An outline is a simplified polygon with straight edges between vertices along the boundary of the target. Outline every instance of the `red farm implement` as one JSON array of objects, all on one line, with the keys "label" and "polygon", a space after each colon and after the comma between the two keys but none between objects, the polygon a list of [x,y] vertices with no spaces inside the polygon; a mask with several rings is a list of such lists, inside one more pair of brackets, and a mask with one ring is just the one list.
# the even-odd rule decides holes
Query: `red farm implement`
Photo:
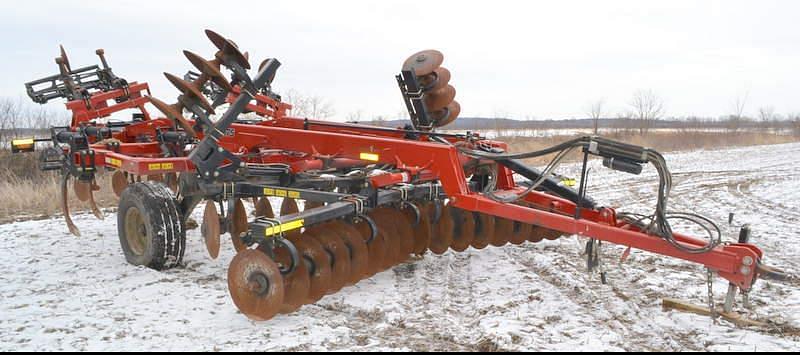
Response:
[{"label": "red farm implement", "polygon": [[[187,219],[199,204],[205,204],[201,231],[211,257],[218,257],[222,235],[227,233],[238,253],[229,268],[228,283],[235,304],[248,317],[263,321],[320,300],[324,296],[408,260],[409,256],[543,241],[576,235],[588,238],[589,268],[596,267],[597,243],[608,242],[697,263],[730,282],[727,312],[738,290],[747,295],[759,277],[786,277],[762,264],[762,250],[749,243],[749,231],[744,228],[737,242],[727,243],[711,221],[693,214],[668,212],[671,178],[665,159],[656,151],[592,136],[575,139],[541,151],[510,155],[507,145],[474,133],[448,134],[436,130],[456,120],[460,111],[441,52],[423,51],[406,60],[396,80],[411,119],[406,127],[395,129],[290,117],[291,108],[270,86],[281,63],[270,58],[253,71],[248,56],[231,41],[211,31],[205,31],[217,51],[210,61],[189,51],[183,53],[196,70],[182,77],[164,74],[181,93],[172,105],[149,96],[148,84],[129,82],[114,75],[99,49],[102,65],[73,69],[64,51],[56,60],[60,74],[27,84],[29,95],[37,104],[64,97],[73,116],[69,127],[54,127],[50,138],[14,141],[14,151],[33,151],[36,141],[54,143],[41,153],[41,169],[62,171],[62,207],[69,230],[78,236],[66,202],[70,188],[102,218],[93,200],[97,173],[113,172],[113,189],[120,198],[117,223],[122,248],[129,263],[160,269],[178,266],[184,255]],[[658,203],[652,215],[625,214],[600,206],[586,195],[586,160],[592,156],[602,157],[608,168],[638,175],[646,164],[654,165],[659,174]],[[554,177],[555,170],[569,152],[580,152],[585,159],[580,189],[567,187]],[[698,238],[673,232],[669,224],[676,218],[702,225],[710,236]],[[554,160],[543,171],[528,167],[521,160],[552,155]],[[131,109],[137,110],[131,119],[117,122],[112,115]],[[269,199],[283,199],[279,213],[273,213]],[[242,201],[254,202],[255,212],[249,216]],[[150,115],[144,104],[151,103],[162,115]]]}]

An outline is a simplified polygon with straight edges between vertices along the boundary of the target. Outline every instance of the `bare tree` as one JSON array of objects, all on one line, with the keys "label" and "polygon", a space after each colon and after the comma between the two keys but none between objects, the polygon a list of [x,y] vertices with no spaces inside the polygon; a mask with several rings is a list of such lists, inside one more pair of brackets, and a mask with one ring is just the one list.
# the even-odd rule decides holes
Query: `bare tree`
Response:
[{"label": "bare tree", "polygon": [[639,90],[634,93],[633,99],[630,104],[634,111],[634,117],[639,123],[639,129],[641,134],[646,134],[653,126],[655,121],[659,120],[664,115],[664,104],[661,98],[651,90]]},{"label": "bare tree", "polygon": [[728,117],[729,125],[729,130],[738,131],[741,127],[742,123],[744,120],[744,113],[749,97],[749,91],[745,91],[745,92],[737,96],[732,103],[732,107],[733,113]]},{"label": "bare tree", "polygon": [[775,112],[774,107],[768,106],[764,107],[759,107],[759,116],[761,128],[764,130],[768,130],[772,122],[775,118]]},{"label": "bare tree", "polygon": [[588,105],[586,110],[588,114],[593,121],[594,133],[596,136],[599,132],[599,121],[604,113],[605,99],[599,99],[593,102]]},{"label": "bare tree", "polygon": [[296,90],[291,89],[283,95],[288,103],[292,105],[292,115],[299,117],[305,117],[317,119],[324,119],[332,117],[335,113],[332,103],[320,96],[311,96],[303,94]]}]

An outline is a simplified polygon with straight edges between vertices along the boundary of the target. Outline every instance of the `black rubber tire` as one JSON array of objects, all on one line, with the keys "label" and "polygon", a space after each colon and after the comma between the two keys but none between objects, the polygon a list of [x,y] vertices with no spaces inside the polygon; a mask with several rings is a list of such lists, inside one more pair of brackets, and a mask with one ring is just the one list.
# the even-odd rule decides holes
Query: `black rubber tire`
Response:
[{"label": "black rubber tire", "polygon": [[[181,265],[186,245],[186,231],[177,209],[176,201],[172,192],[165,184],[149,181],[136,183],[128,186],[123,192],[120,198],[118,214],[118,233],[122,249],[126,259],[131,264],[137,266],[144,266],[156,270],[164,270],[173,268]],[[128,216],[137,214],[140,216],[144,234],[145,245],[134,249],[129,243],[126,230],[126,224]]]}]

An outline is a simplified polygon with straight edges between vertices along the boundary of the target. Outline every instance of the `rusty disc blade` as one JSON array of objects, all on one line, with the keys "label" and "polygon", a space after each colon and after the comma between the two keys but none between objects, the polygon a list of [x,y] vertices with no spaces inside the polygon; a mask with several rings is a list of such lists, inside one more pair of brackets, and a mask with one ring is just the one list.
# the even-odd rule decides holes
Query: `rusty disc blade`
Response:
[{"label": "rusty disc blade", "polygon": [[200,56],[190,51],[184,51],[184,54],[187,58],[201,73],[206,75],[211,81],[218,85],[226,91],[232,91],[233,89],[230,83],[220,71],[218,66],[213,65],[211,61],[206,60]]},{"label": "rusty disc blade", "polygon": [[203,221],[201,227],[201,233],[204,239],[209,255],[212,259],[218,258],[220,250],[220,239],[221,231],[220,218],[214,201],[209,200],[206,204],[204,212]]},{"label": "rusty disc blade", "polygon": [[431,118],[435,127],[443,127],[449,125],[457,119],[461,112],[461,105],[456,101],[452,101],[446,108],[431,115]]},{"label": "rusty disc blade", "polygon": [[147,181],[159,182],[163,182],[164,180],[164,176],[160,174],[156,174],[154,175],[147,175],[146,178]]},{"label": "rusty disc blade", "polygon": [[243,203],[241,199],[236,199],[232,215],[230,216],[231,220],[229,233],[235,249],[238,252],[247,248],[247,246],[241,238],[241,235],[247,232],[249,228],[247,213]]},{"label": "rusty disc blade", "polygon": [[350,225],[339,220],[332,223],[332,227],[339,235],[343,241],[349,253],[350,259],[351,274],[349,279],[347,285],[354,285],[364,278],[368,277],[369,269],[369,254],[367,245],[361,237],[358,231]]},{"label": "rusty disc blade", "polygon": [[[259,71],[260,73],[269,62],[273,58],[269,58],[262,61],[262,62],[259,66]],[[267,85],[271,85],[273,82],[277,74],[277,70],[275,73],[274,71],[270,77],[269,77],[267,81]],[[248,57],[248,53],[246,51],[244,54],[246,58]]]},{"label": "rusty disc blade", "polygon": [[[416,205],[420,213],[419,223],[413,231],[414,237],[414,243],[413,254],[418,256],[423,255],[426,253],[430,244],[432,235],[431,214],[429,204],[424,204],[418,203]],[[411,226],[416,220],[417,216],[413,209],[407,208],[403,210],[407,222]]]},{"label": "rusty disc blade", "polygon": [[272,206],[268,198],[264,197],[259,199],[255,204],[255,209],[254,213],[256,217],[261,217],[274,218],[275,216],[273,211]]},{"label": "rusty disc blade", "polygon": [[64,45],[60,45],[60,56],[64,65],[66,69],[70,72],[72,71],[70,62],[64,47],[62,46]]},{"label": "rusty disc blade", "polygon": [[317,302],[323,298],[331,287],[332,277],[331,257],[314,237],[315,233],[312,229],[302,235],[289,238],[295,245],[307,266],[310,278],[310,286],[305,304],[312,304]]},{"label": "rusty disc blade", "polygon": [[211,30],[206,30],[205,32],[210,41],[224,54],[246,69],[251,69],[251,67],[246,56],[242,54],[237,45],[232,41]]},{"label": "rusty disc blade", "polygon": [[[283,216],[296,214],[300,212],[297,202],[294,199],[284,198],[281,205],[280,211],[280,215]],[[299,236],[301,232],[300,230],[293,230],[284,234],[288,237]]]},{"label": "rusty disc blade", "polygon": [[432,112],[439,111],[445,109],[448,105],[454,101],[456,94],[456,89],[452,85],[448,85],[441,89],[427,93],[423,96],[423,101],[428,112]]},{"label": "rusty disc blade", "polygon": [[454,238],[450,248],[456,252],[464,252],[470,247],[475,237],[475,222],[471,212],[455,208],[452,208],[451,211],[454,222],[454,233],[453,231]]},{"label": "rusty disc blade", "polygon": [[514,222],[514,230],[509,240],[511,244],[516,245],[520,245],[524,244],[527,240],[530,234],[532,229],[532,225],[524,223],[518,222]]},{"label": "rusty disc blade", "polygon": [[403,249],[401,232],[399,230],[394,215],[390,212],[388,208],[382,207],[372,211],[371,216],[374,220],[387,245],[387,252],[383,264],[382,270],[388,270],[405,260]]},{"label": "rusty disc blade", "polygon": [[116,196],[120,197],[129,184],[127,176],[124,172],[118,170],[113,173],[112,178],[112,189]]},{"label": "rusty disc blade", "polygon": [[306,201],[304,205],[304,211],[313,209],[325,206],[326,205],[322,202],[308,201]]},{"label": "rusty disc blade", "polygon": [[443,67],[441,67],[434,70],[434,72],[426,76],[421,79],[421,84],[423,87],[423,91],[427,92],[434,91],[441,89],[448,85],[451,79],[451,74],[449,70]]},{"label": "rusty disc blade", "polygon": [[81,180],[76,179],[73,184],[73,189],[78,200],[82,202],[87,202],[91,198],[92,188],[91,183],[87,182],[79,181]]},{"label": "rusty disc blade", "polygon": [[505,246],[509,242],[512,235],[514,231],[514,222],[510,220],[502,218],[496,218],[495,227],[495,234],[493,239],[490,243],[492,246],[499,247]]},{"label": "rusty disc blade", "polygon": [[546,228],[545,230],[544,228],[537,226],[532,226],[528,239],[529,242],[536,243],[540,242],[545,239]]},{"label": "rusty disc blade", "polygon": [[332,294],[337,292],[347,285],[351,277],[351,273],[350,254],[344,242],[338,233],[334,231],[329,223],[316,227],[317,234],[312,235],[314,239],[319,242],[325,251],[332,256],[331,265],[333,271],[331,284],[327,294]]},{"label": "rusty disc blade", "polygon": [[495,229],[495,218],[491,215],[475,212],[473,216],[475,223],[475,236],[472,242],[471,246],[478,250],[486,249],[494,237]]},{"label": "rusty disc blade", "polygon": [[400,251],[399,255],[398,263],[405,263],[414,252],[415,242],[414,231],[410,223],[404,223],[405,216],[401,210],[393,208],[388,208],[387,211],[394,222],[396,226],[396,232],[397,244]]},{"label": "rusty disc blade", "polygon": [[278,314],[284,302],[284,282],[277,264],[265,254],[257,250],[247,249],[237,254],[231,263],[228,272],[228,288],[234,303],[241,312],[249,318],[258,321],[266,321]]},{"label": "rusty disc blade", "polygon": [[215,113],[214,109],[205,97],[199,90],[199,88],[183,79],[169,73],[164,73],[165,77],[180,91],[186,96],[196,100],[199,105],[211,115]]},{"label": "rusty disc blade", "polygon": [[563,233],[559,231],[550,229],[545,229],[545,239],[553,241],[558,239],[562,237]]},{"label": "rusty disc blade", "polygon": [[455,222],[452,217],[451,206],[444,206],[441,210],[441,216],[438,222],[434,226],[434,234],[432,239],[430,248],[431,252],[437,255],[442,255],[449,249],[453,242],[454,238],[454,226]]},{"label": "rusty disc blade", "polygon": [[382,271],[383,262],[386,257],[387,251],[387,245],[384,238],[384,235],[379,231],[373,240],[372,238],[372,229],[366,221],[361,221],[352,225],[359,233],[362,239],[367,244],[369,259],[368,276],[374,275]]},{"label": "rusty disc blade", "polygon": [[[284,302],[280,309],[280,313],[285,314],[291,313],[297,310],[304,305],[308,298],[311,283],[310,274],[306,262],[301,258],[300,262],[296,267],[294,271],[284,276]],[[283,248],[279,248],[275,250],[275,261],[279,264],[287,267],[291,265],[291,257],[287,249]],[[298,249],[298,253],[302,256],[303,252]]]},{"label": "rusty disc blade", "polygon": [[419,77],[425,76],[433,73],[435,69],[439,68],[442,64],[445,56],[438,50],[424,50],[409,57],[404,63],[402,69],[404,71],[409,70],[414,72]]},{"label": "rusty disc blade", "polygon": [[187,134],[191,138],[196,137],[196,133],[193,127],[189,123],[183,116],[181,112],[175,106],[166,104],[166,103],[151,96],[147,96],[151,104],[152,104],[168,118],[176,122]]}]

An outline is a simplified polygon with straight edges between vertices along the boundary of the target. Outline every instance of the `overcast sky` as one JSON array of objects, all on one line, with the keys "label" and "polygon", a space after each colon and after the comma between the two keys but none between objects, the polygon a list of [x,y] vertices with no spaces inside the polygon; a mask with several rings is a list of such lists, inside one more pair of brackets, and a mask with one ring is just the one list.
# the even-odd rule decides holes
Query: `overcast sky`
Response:
[{"label": "overcast sky", "polygon": [[541,1],[260,1],[247,4],[231,1],[36,1],[3,1],[0,5],[0,39],[3,46],[0,96],[24,96],[24,82],[57,72],[53,60],[61,43],[67,48],[74,67],[97,63],[93,50],[103,47],[115,72],[126,79],[150,82],[156,96],[174,101],[176,94],[161,73],[167,71],[182,75],[190,66],[180,51],[187,48],[210,58],[214,50],[202,31],[211,28],[236,41],[257,63],[267,57],[277,57],[283,64],[273,87],[279,92],[291,89],[329,99],[333,103],[340,121],[361,110],[365,119],[377,115],[396,116],[404,109],[394,77],[407,57],[420,49],[435,48],[445,53],[445,66],[451,70],[464,116],[512,116],[520,118],[568,118],[584,116],[589,102],[605,98],[610,116],[627,109],[634,90],[651,89],[664,99],[669,116],[718,116],[732,112],[735,98],[749,93],[747,112],[754,116],[760,106],[772,106],[779,113],[800,112],[800,2],[796,1]]}]

